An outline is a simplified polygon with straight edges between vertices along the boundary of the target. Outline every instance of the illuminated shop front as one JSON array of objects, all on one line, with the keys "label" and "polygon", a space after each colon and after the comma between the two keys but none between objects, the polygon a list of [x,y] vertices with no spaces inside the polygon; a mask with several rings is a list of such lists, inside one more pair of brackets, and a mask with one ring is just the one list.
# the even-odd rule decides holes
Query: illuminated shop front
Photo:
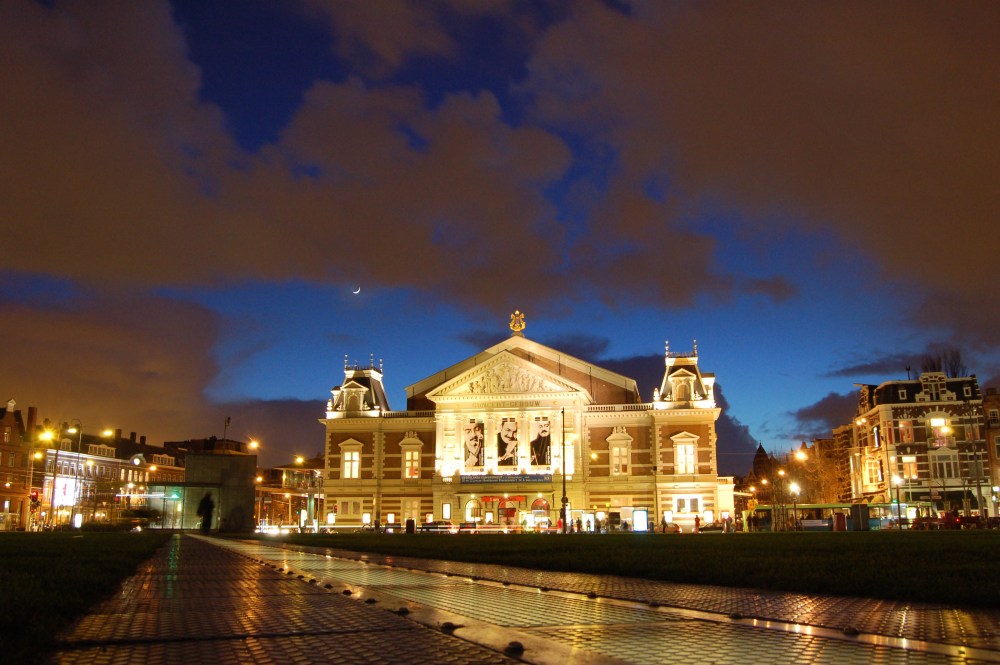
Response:
[{"label": "illuminated shop front", "polygon": [[382,383],[382,366],[345,366],[344,384],[334,388],[327,406],[324,492],[339,527],[356,528],[367,520],[380,525],[447,521],[459,525],[495,525],[531,530],[559,526],[565,496],[570,526],[592,531],[598,520],[606,528],[653,527],[668,515],[680,525],[733,510],[733,479],[717,475],[715,422],[720,413],[713,396],[714,376],[699,371],[697,349],[683,353],[664,352],[664,375],[660,385],[649,387],[652,399],[644,402],[635,381],[526,338],[522,315],[516,314],[512,317],[510,338],[408,387],[406,411],[391,410]]}]

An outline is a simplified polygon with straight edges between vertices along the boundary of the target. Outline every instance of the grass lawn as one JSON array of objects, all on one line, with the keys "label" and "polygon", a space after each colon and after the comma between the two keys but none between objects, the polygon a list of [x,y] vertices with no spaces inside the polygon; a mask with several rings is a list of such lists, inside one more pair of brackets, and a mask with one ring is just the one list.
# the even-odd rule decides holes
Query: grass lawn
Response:
[{"label": "grass lawn", "polygon": [[1000,577],[994,573],[994,554],[1000,550],[1000,531],[955,531],[907,532],[882,532],[666,535],[641,534],[579,535],[498,535],[396,534],[293,535],[278,539],[292,543],[408,556],[511,565],[561,571],[617,575],[689,583],[932,602],[985,607],[1000,607]]},{"label": "grass lawn", "polygon": [[41,654],[52,647],[56,634],[92,605],[111,595],[122,581],[134,573],[141,562],[149,558],[172,534],[145,530],[141,533],[62,532],[48,533],[0,533],[0,653],[5,663],[36,662]]}]

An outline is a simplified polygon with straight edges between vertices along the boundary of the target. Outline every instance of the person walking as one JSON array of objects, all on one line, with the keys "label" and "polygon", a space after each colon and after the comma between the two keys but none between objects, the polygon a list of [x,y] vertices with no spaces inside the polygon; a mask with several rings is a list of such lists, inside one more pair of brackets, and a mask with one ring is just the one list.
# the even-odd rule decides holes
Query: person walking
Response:
[{"label": "person walking", "polygon": [[210,492],[207,491],[199,503],[196,514],[203,519],[200,526],[201,532],[205,534],[209,533],[211,529],[213,513],[215,505]]}]

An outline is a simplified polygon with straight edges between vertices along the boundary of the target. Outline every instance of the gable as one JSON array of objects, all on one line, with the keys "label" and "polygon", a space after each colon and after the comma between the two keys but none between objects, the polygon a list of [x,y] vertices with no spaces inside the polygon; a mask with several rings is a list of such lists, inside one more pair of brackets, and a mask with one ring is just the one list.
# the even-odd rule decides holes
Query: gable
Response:
[{"label": "gable", "polygon": [[486,397],[523,397],[528,398],[581,396],[586,404],[592,402],[590,395],[584,388],[507,351],[502,351],[486,362],[476,366],[427,393],[428,399],[438,403],[464,401]]}]

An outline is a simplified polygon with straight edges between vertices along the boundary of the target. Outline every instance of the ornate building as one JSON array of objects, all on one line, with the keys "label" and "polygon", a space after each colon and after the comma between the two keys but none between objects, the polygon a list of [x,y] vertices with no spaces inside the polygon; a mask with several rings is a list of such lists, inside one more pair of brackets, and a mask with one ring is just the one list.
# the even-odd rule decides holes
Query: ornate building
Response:
[{"label": "ornate building", "polygon": [[643,528],[647,520],[655,524],[664,519],[691,526],[697,514],[704,523],[723,518],[733,510],[733,478],[718,476],[715,422],[720,412],[713,397],[714,375],[699,370],[697,348],[688,353],[666,352],[664,378],[649,402],[642,402],[635,381],[525,338],[523,314],[512,315],[510,338],[408,387],[406,411],[391,411],[382,383],[382,366],[347,367],[343,384],[333,389],[326,411],[325,490],[328,524],[351,529],[366,524],[397,525],[437,521],[537,528],[558,525],[564,501],[572,524],[590,530],[597,519],[612,527]]},{"label": "ornate building", "polygon": [[853,427],[854,445],[851,456],[852,497],[883,502],[934,501],[940,509],[987,514],[991,475],[988,450],[983,428],[983,399],[975,376],[949,378],[942,372],[924,372],[916,380],[888,381],[878,385],[861,385],[859,393],[859,406]]}]

